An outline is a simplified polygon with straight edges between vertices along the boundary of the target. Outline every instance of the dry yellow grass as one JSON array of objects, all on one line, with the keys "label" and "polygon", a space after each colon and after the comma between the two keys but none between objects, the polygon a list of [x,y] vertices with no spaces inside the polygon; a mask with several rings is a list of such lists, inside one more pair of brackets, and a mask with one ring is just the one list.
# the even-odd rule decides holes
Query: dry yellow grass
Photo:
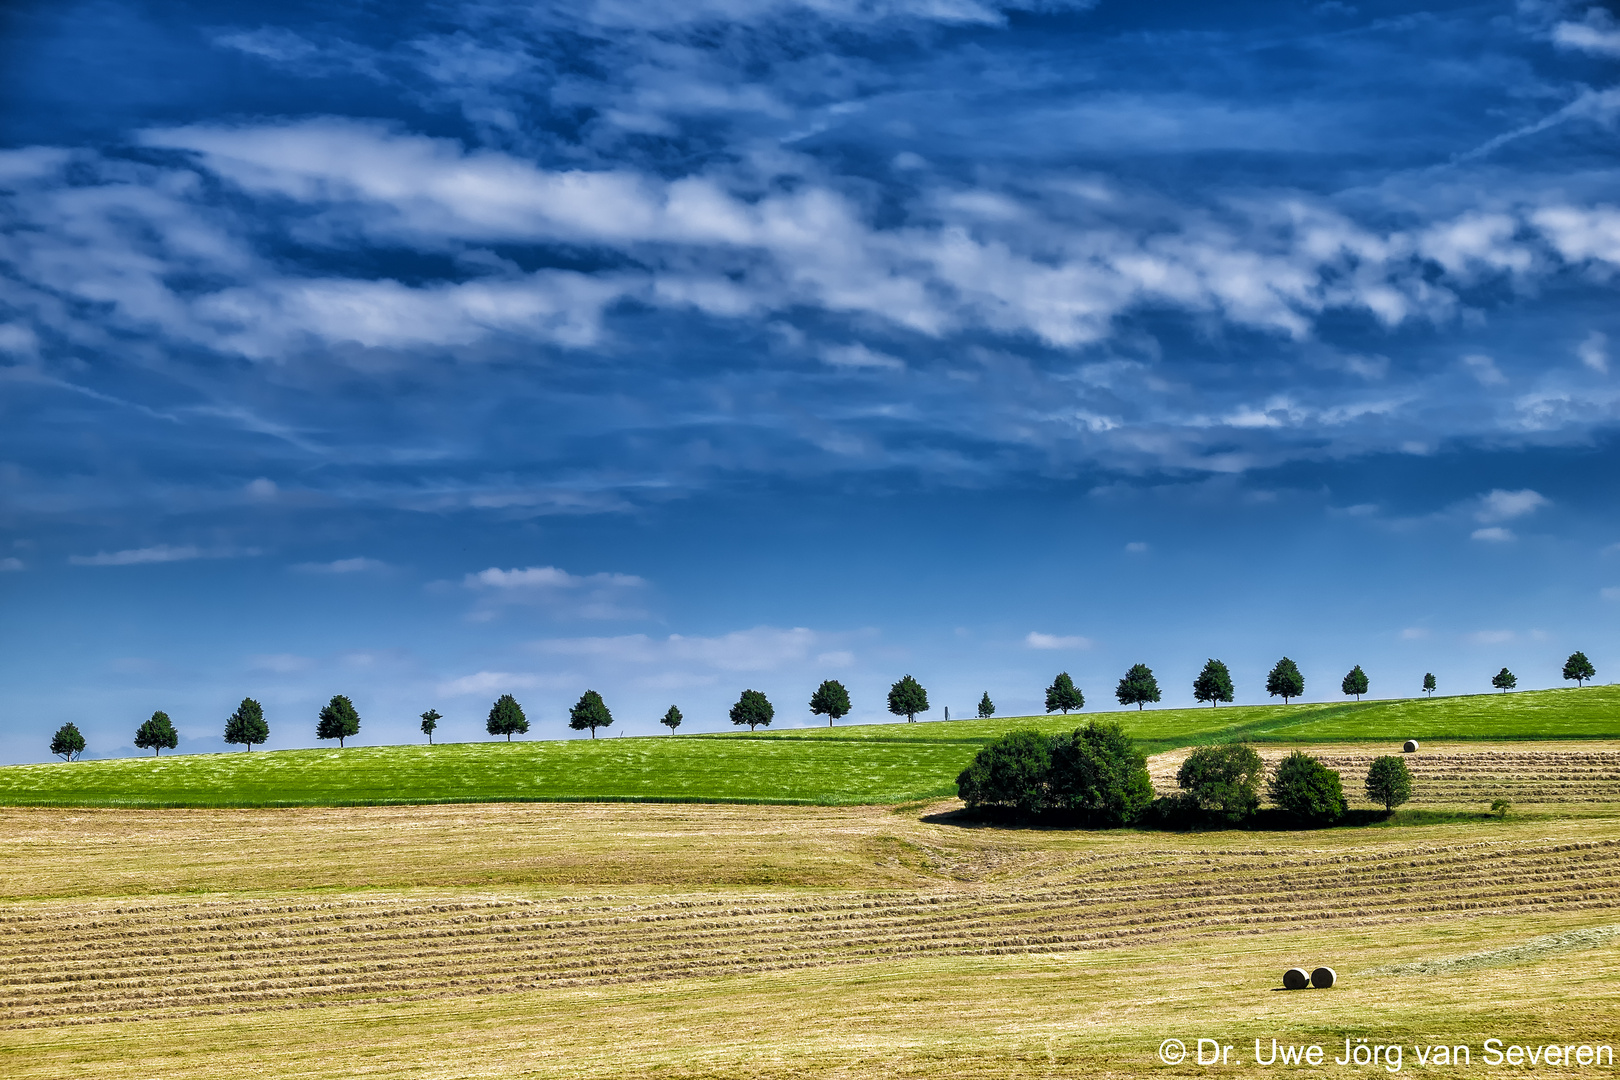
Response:
[{"label": "dry yellow grass", "polygon": [[[338,809],[125,811],[0,810],[0,1074],[8,1078],[284,1076],[787,1077],[1189,1076],[1212,1071],[1155,1059],[1160,1038],[1220,1037],[1247,1063],[1221,1075],[1271,1074],[1252,1064],[1254,1038],[1318,1042],[1338,1054],[1346,1036],[1386,1039],[1416,1040],[1481,1043],[1486,1038],[1620,1043],[1620,938],[1571,952],[1424,977],[1351,973],[1480,952],[1557,931],[1620,924],[1620,818],[1567,803],[1568,816],[1388,829],[1180,835],[965,827],[944,805],[911,809],[502,804]],[[1335,966],[1340,988],[1287,994],[1272,989],[1290,964]],[[1477,1075],[1429,1067],[1424,1076]]]}]

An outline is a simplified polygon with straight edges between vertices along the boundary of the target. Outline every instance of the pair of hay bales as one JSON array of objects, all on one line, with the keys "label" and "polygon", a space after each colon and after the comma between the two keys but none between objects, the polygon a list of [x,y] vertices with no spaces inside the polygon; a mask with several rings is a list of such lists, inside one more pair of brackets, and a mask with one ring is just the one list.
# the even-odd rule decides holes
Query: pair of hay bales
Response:
[{"label": "pair of hay bales", "polygon": [[1286,990],[1300,990],[1312,987],[1325,989],[1333,987],[1336,982],[1336,973],[1331,967],[1319,967],[1308,973],[1302,968],[1290,968],[1284,974],[1283,983]]}]

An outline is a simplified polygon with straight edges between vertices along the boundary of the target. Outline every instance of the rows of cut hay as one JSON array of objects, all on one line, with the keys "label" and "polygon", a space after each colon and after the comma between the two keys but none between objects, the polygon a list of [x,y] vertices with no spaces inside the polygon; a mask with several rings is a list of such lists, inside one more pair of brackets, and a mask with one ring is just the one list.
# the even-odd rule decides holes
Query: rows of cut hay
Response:
[{"label": "rows of cut hay", "polygon": [[12,1028],[374,1001],[434,998],[550,987],[648,981],[854,963],[887,957],[1052,952],[1261,934],[1280,928],[1384,925],[1428,920],[1448,913],[1507,914],[1610,909],[1620,904],[1620,838],[1567,842],[1490,839],[1464,843],[1413,842],[1358,849],[1109,850],[1063,858],[993,887],[940,883],[920,892],[848,892],[816,896],[663,895],[652,899],[377,896],[333,898],[39,902],[12,905],[0,914],[0,1027]]},{"label": "rows of cut hay", "polygon": [[[1597,808],[1620,806],[1620,748],[1602,746],[1515,744],[1507,746],[1493,745],[1427,746],[1419,753],[1402,755],[1414,779],[1410,806],[1440,808],[1464,806],[1477,809],[1503,797],[1518,807],[1588,805]],[[1343,776],[1345,794],[1353,805],[1367,805],[1362,784],[1373,758],[1396,751],[1394,747],[1305,748]],[[1175,751],[1155,756],[1149,763],[1155,787],[1162,794],[1176,790],[1176,772],[1188,751]],[[1269,770],[1291,751],[1288,747],[1256,747]]]}]

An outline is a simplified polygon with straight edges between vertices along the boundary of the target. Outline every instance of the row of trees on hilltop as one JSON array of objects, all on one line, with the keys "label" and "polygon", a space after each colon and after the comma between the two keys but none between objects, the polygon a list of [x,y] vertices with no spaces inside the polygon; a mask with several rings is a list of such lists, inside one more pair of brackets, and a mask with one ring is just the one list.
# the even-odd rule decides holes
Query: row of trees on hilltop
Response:
[{"label": "row of trees on hilltop", "polygon": [[[269,727],[261,703],[249,697],[225,721],[224,740],[249,750],[269,739]],[[360,732],[361,718],[351,699],[338,693],[317,714],[316,737],[321,740],[338,739],[341,748]],[[1235,688],[1228,666],[1210,658],[1192,683],[1195,700],[1215,705],[1234,701]],[[1162,696],[1155,674],[1145,663],[1133,664],[1114,689],[1120,705],[1158,703]],[[891,685],[887,700],[888,711],[911,722],[930,709],[927,690],[909,673]],[[774,721],[775,708],[763,692],[746,688],[728,713],[732,723],[753,731]],[[514,696],[505,693],[490,708],[485,731],[506,738],[529,732],[529,721]],[[588,689],[568,712],[571,729],[595,733],[615,721],[600,693]],[[849,691],[839,680],[824,680],[809,698],[810,713],[827,717],[829,726],[852,710]],[[178,746],[178,734],[168,714],[159,709],[135,731],[135,747],[153,750],[155,755]],[[1296,664],[1285,655],[1271,670],[1265,683],[1268,694],[1288,701],[1304,694],[1305,681]],[[1045,692],[1045,711],[1066,713],[1084,708],[1086,697],[1067,672],[1060,672]],[[50,742],[50,753],[70,761],[82,756],[87,744],[82,733],[72,722],[61,725]],[[1582,684],[1596,676],[1595,668],[1583,652],[1576,651],[1565,661],[1562,678]],[[1358,664],[1341,681],[1341,691],[1358,699],[1369,691],[1370,679]],[[1515,688],[1518,679],[1504,666],[1492,679],[1492,685],[1504,693]],[[441,714],[432,708],[421,714],[421,729],[431,743]],[[659,722],[674,732],[685,721],[680,709],[672,704]],[[989,718],[997,711],[986,691],[978,704],[978,717]],[[1432,673],[1425,673],[1422,689],[1431,696],[1438,686]]]},{"label": "row of trees on hilltop", "polygon": [[[1225,662],[1211,658],[1192,682],[1194,700],[1215,706],[1234,701],[1236,687]],[[1161,701],[1161,692],[1152,669],[1138,662],[1126,672],[1115,688],[1115,699],[1122,705],[1136,704],[1140,708]],[[1269,696],[1283,698],[1285,703],[1304,694],[1305,680],[1296,663],[1285,655],[1269,672],[1265,685]],[[1045,692],[1045,711],[1067,713],[1084,707],[1085,697],[1068,672],[1060,672]],[[1575,651],[1564,663],[1562,678],[1581,684],[1596,677],[1595,668],[1583,652]],[[1341,680],[1341,692],[1358,700],[1370,690],[1370,678],[1358,663]],[[1516,688],[1517,678],[1504,666],[1491,680],[1493,686],[1504,692]],[[1425,673],[1421,689],[1430,696],[1438,687],[1433,673]],[[992,715],[994,710],[986,693],[980,708],[980,717]]]}]

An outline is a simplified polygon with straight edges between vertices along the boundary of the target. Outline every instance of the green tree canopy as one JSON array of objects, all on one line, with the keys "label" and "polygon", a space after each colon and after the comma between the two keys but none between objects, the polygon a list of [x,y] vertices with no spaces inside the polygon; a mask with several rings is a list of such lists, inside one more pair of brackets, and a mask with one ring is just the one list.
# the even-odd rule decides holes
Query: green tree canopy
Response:
[{"label": "green tree canopy", "polygon": [[317,738],[324,740],[335,738],[339,739],[341,748],[346,737],[352,737],[358,734],[360,727],[360,718],[351,700],[346,695],[334,695],[318,714]]},{"label": "green tree canopy", "polygon": [[1267,797],[1284,810],[1313,823],[1328,823],[1342,818],[1347,810],[1340,775],[1309,754],[1296,750],[1280,763],[1267,785]]},{"label": "green tree canopy", "polygon": [[1388,812],[1409,800],[1412,788],[1412,779],[1406,763],[1400,756],[1388,755],[1376,758],[1371,762],[1365,782],[1365,790],[1369,801],[1383,804]]},{"label": "green tree canopy", "polygon": [[1151,669],[1144,664],[1139,663],[1132,666],[1116,686],[1116,697],[1121,705],[1137,704],[1140,711],[1144,704],[1150,702],[1159,702],[1161,698],[1159,687]]},{"label": "green tree canopy", "polygon": [[731,707],[729,715],[734,725],[748,725],[751,732],[759,725],[769,726],[774,717],[774,708],[764,693],[749,688],[742,692],[738,701]]},{"label": "green tree canopy", "polygon": [[1053,809],[1073,814],[1092,826],[1114,827],[1132,823],[1153,800],[1154,794],[1144,754],[1132,744],[1118,721],[1092,720],[1086,727],[1052,738],[1048,798]]},{"label": "green tree canopy", "polygon": [[665,715],[661,718],[659,722],[670,729],[672,735],[684,720],[681,712],[675,705],[671,705]]},{"label": "green tree canopy", "polygon": [[1084,697],[1082,692],[1076,688],[1068,672],[1059,672],[1052,685],[1047,688],[1045,699],[1045,712],[1061,711],[1065,716],[1068,711],[1084,708]]},{"label": "green tree canopy", "polygon": [[1291,697],[1302,696],[1304,691],[1304,679],[1297,666],[1291,659],[1285,656],[1276,664],[1268,675],[1266,687],[1269,696],[1283,696],[1286,704]]},{"label": "green tree canopy", "polygon": [[1583,652],[1577,650],[1567,659],[1562,672],[1562,679],[1567,680],[1575,680],[1580,685],[1584,685],[1584,681],[1595,677],[1596,673],[1595,669]]},{"label": "green tree canopy", "polygon": [[1369,679],[1361,667],[1357,664],[1351,671],[1346,674],[1341,682],[1341,690],[1346,696],[1355,695],[1358,701],[1361,695],[1367,693],[1369,688]]},{"label": "green tree canopy", "polygon": [[436,729],[438,720],[444,717],[432,708],[420,715],[422,732],[429,737],[430,746],[433,742],[433,733]]},{"label": "green tree canopy", "polygon": [[251,698],[244,698],[234,713],[227,720],[223,739],[229,744],[243,744],[249,752],[253,745],[267,742],[269,731],[260,703]]},{"label": "green tree canopy", "polygon": [[574,730],[590,730],[592,739],[596,739],[596,730],[600,727],[611,726],[613,719],[600,694],[593,690],[587,690],[570,710],[569,727]]},{"label": "green tree canopy", "polygon": [[1516,678],[1507,667],[1503,667],[1491,680],[1493,686],[1505,693],[1516,687]]},{"label": "green tree canopy", "polygon": [[1195,700],[1202,702],[1208,701],[1214,708],[1219,702],[1231,703],[1234,699],[1234,686],[1229,670],[1223,662],[1215,659],[1209,659],[1200,673],[1195,679],[1193,686]]},{"label": "green tree canopy", "polygon": [[815,715],[827,715],[830,728],[834,720],[848,714],[852,708],[847,690],[838,680],[825,680],[812,695],[809,703],[810,711]]},{"label": "green tree canopy", "polygon": [[892,714],[905,716],[908,722],[913,722],[916,715],[928,711],[929,705],[926,691],[912,676],[908,674],[891,686],[888,696],[888,709]]},{"label": "green tree canopy", "polygon": [[1437,686],[1436,677],[1431,673],[1425,673],[1423,680],[1422,687],[1423,691],[1431,696]]},{"label": "green tree canopy", "polygon": [[1047,806],[1047,788],[1051,766],[1051,740],[1041,732],[1023,729],[1007,733],[980,750],[966,769],[957,778],[959,796],[969,808],[998,807],[1013,809],[1028,814],[1038,813]]},{"label": "green tree canopy", "polygon": [[63,724],[53,735],[50,745],[50,751],[53,755],[62,757],[67,762],[81,756],[86,747],[85,739],[75,724],[69,722]]},{"label": "green tree canopy", "polygon": [[1259,789],[1264,770],[1262,760],[1250,746],[1239,743],[1228,743],[1195,748],[1182,763],[1177,775],[1178,786],[1189,794],[1201,809],[1218,815],[1232,822],[1240,821],[1255,811],[1259,803]]},{"label": "green tree canopy", "polygon": [[526,734],[529,730],[529,724],[522,708],[512,695],[504,694],[494,702],[487,718],[486,730],[489,735],[504,735],[509,743],[513,734]]},{"label": "green tree canopy", "polygon": [[178,735],[168,715],[163,710],[156,710],[151,717],[140,725],[135,736],[135,747],[142,749],[150,748],[154,750],[154,756],[158,756],[162,748],[175,749],[178,744]]},{"label": "green tree canopy", "polygon": [[989,718],[995,715],[995,707],[987,691],[985,690],[978,705],[978,718]]}]

